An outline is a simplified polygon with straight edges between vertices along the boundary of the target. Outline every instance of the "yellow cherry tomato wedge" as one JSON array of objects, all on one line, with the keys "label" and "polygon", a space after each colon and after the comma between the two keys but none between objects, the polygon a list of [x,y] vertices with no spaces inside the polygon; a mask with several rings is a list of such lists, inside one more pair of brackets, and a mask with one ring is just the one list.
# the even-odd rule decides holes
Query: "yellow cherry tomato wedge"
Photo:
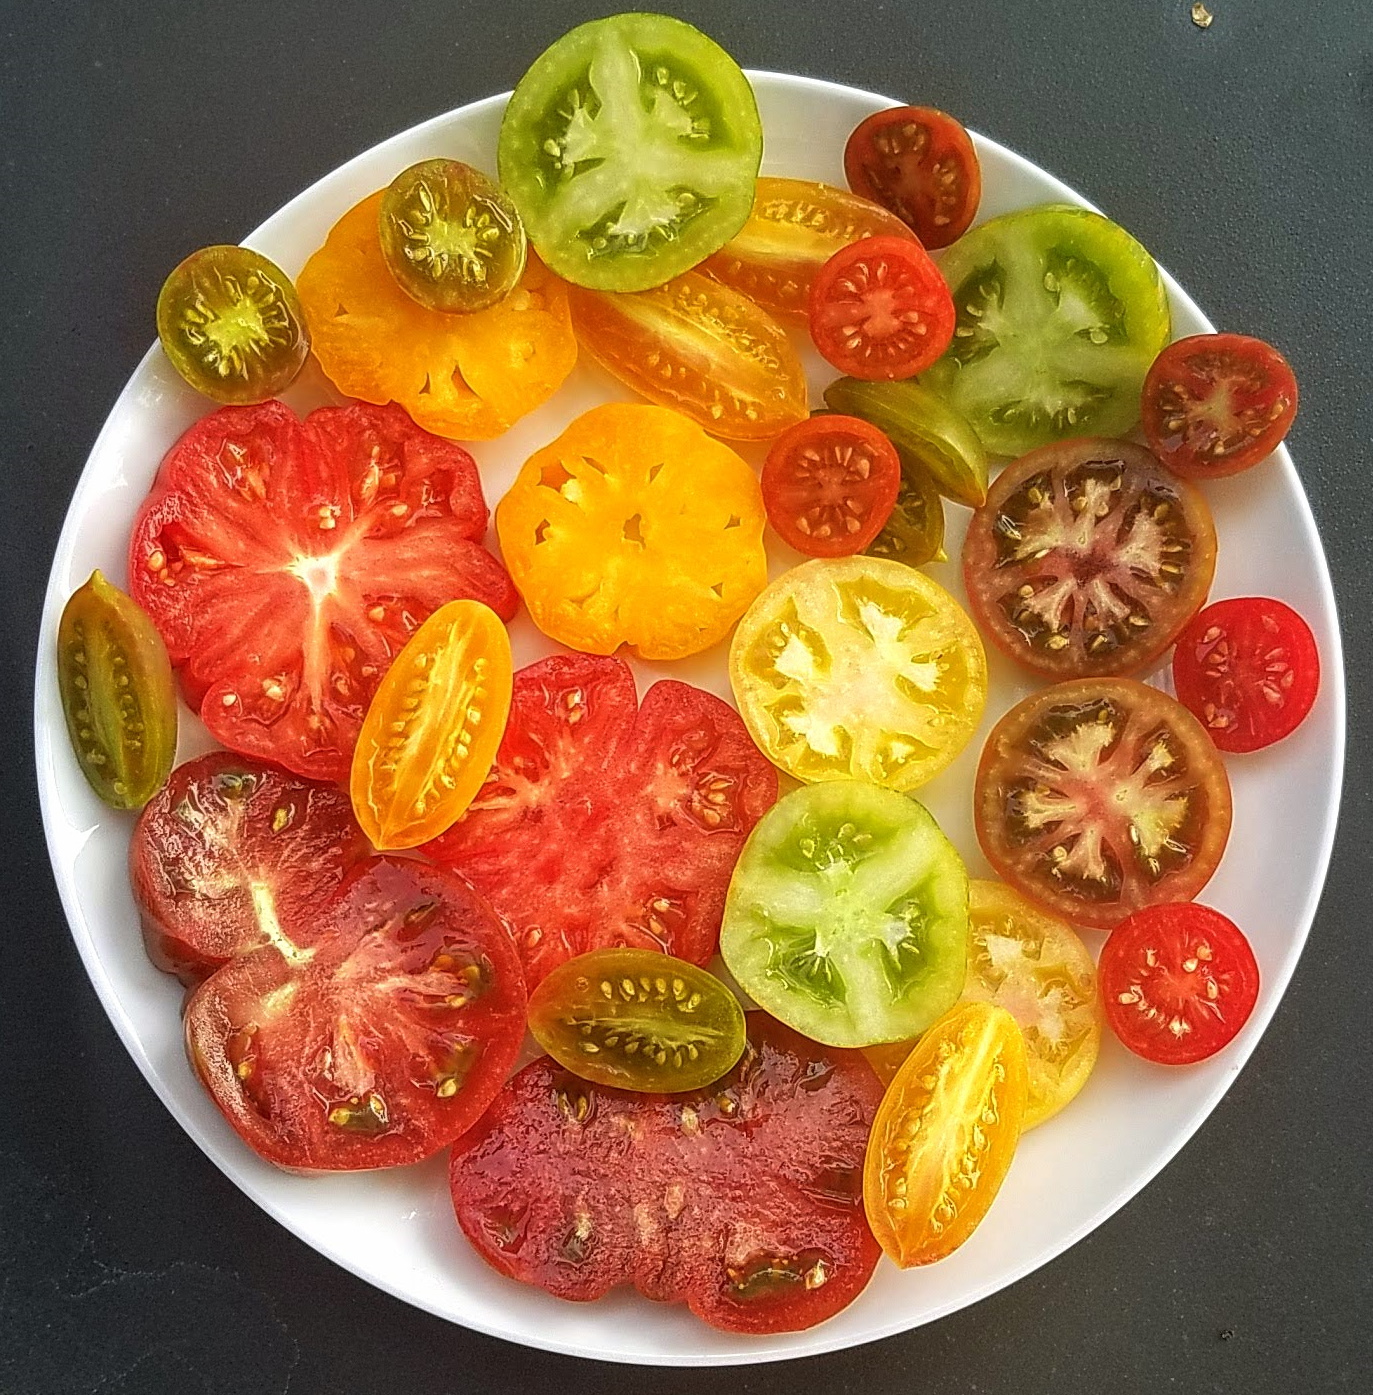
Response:
[{"label": "yellow cherry tomato wedge", "polygon": [[741,715],[759,747],[782,769],[804,782],[857,778],[908,794],[950,764],[972,736],[985,706],[987,686],[985,652],[972,622],[951,595],[921,572],[887,558],[855,557],[812,560],[787,572],[758,597],[737,627],[730,651],[730,680]]},{"label": "yellow cherry tomato wedge", "polygon": [[921,1038],[893,1079],[878,1109],[868,1143],[863,1178],[865,1211],[871,1228],[886,1254],[903,1268],[927,1264],[946,1257],[967,1240],[989,1210],[1012,1161],[1022,1127],[1028,1088],[1026,1048],[1019,1028],[1009,1012],[986,1003],[962,1001],[936,1022]]},{"label": "yellow cherry tomato wedge", "polygon": [[678,659],[718,643],[767,582],[762,536],[765,518],[758,478],[736,453],[677,412],[657,406],[617,403],[596,407],[574,420],[556,440],[531,456],[496,509],[496,523],[503,557],[536,625],[551,638],[581,652],[607,655],[629,643],[646,659]]},{"label": "yellow cherry tomato wedge", "polygon": [[480,602],[457,599],[437,609],[413,635],[392,664],[371,702],[353,755],[349,790],[357,820],[378,850],[412,848],[441,834],[464,813],[489,773],[504,732],[512,694],[512,658],[508,634],[496,614]]}]

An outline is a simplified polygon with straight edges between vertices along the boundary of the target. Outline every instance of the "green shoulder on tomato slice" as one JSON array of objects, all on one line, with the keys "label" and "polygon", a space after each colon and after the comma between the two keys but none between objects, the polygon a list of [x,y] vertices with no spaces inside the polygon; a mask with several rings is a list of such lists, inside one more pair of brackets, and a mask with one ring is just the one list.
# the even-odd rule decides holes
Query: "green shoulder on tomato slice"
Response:
[{"label": "green shoulder on tomato slice", "polygon": [[990,452],[1017,456],[1053,441],[1080,436],[1120,436],[1138,424],[1142,383],[1151,362],[1169,341],[1171,324],[1167,293],[1153,258],[1130,234],[1098,213],[1070,205],[1047,205],[1003,215],[973,229],[944,253],[940,266],[953,294],[958,320],[950,349],[921,379],[970,419]]},{"label": "green shoulder on tomato slice", "polygon": [[805,786],[777,802],[750,834],[732,878],[720,938],[720,952],[738,983],[753,1000],[783,1022],[815,1040],[834,1046],[857,1047],[915,1037],[957,1001],[965,981],[969,882],[961,858],[923,805],[906,796],[862,782],[836,781]]},{"label": "green shoulder on tomato slice", "polygon": [[652,288],[695,266],[738,232],[750,214],[762,149],[762,130],[754,95],[745,74],[723,49],[691,25],[662,14],[629,13],[584,23],[559,39],[536,60],[514,90],[501,125],[498,157],[500,181],[516,205],[537,252],[553,270],[571,282],[593,289],[626,292]]}]

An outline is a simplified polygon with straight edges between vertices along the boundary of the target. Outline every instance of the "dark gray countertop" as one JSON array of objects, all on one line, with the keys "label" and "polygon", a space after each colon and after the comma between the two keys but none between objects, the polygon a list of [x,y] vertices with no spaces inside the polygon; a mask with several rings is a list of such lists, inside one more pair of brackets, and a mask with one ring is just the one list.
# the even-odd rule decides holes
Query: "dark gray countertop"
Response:
[{"label": "dark gray countertop", "polygon": [[148,344],[160,279],[189,247],[238,238],[296,192],[359,150],[427,116],[511,86],[529,60],[565,27],[614,5],[407,0],[403,3],[7,3],[0,4],[0,385],[3,407],[4,731],[5,928],[0,989],[0,1391],[5,1395],[414,1395],[523,1389],[945,1392],[1321,1392],[1373,1386],[1370,1194],[1373,1100],[1369,1087],[1371,804],[1369,706],[1373,440],[1373,13],[1367,0],[1207,0],[1216,20],[1204,33],[1189,21],[1190,0],[876,0],[663,4],[714,34],[744,65],[816,75],[944,107],[1064,178],[1139,236],[1220,325],[1270,338],[1289,354],[1303,386],[1303,408],[1290,441],[1326,542],[1344,616],[1352,720],[1343,822],[1322,909],[1294,982],[1249,1067],[1195,1140],[1137,1200],[1066,1255],[1013,1288],[929,1329],[799,1366],[653,1374],[530,1353],[446,1325],[370,1289],[297,1242],[230,1185],[160,1105],[120,1046],[83,974],[61,916],[39,828],[30,739],[33,643],[49,561],[69,494],[110,404]]}]

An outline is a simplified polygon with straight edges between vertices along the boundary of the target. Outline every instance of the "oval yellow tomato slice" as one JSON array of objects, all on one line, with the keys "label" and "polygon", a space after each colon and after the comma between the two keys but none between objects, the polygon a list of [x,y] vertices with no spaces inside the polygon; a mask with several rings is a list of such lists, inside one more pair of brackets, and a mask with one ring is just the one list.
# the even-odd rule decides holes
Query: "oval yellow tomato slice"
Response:
[{"label": "oval yellow tomato slice", "polygon": [[477,601],[456,600],[435,611],[406,644],[378,688],[364,721],[351,766],[350,793],[358,822],[379,850],[412,848],[443,833],[464,812],[487,777],[504,732],[512,694],[512,657],[507,631],[493,611]]}]

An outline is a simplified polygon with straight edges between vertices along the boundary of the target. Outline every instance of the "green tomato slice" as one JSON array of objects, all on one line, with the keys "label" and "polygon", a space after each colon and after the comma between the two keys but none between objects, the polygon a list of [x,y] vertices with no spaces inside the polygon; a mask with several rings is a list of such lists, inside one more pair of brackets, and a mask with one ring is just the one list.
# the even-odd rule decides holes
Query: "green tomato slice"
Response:
[{"label": "green tomato slice", "polygon": [[568,280],[591,289],[626,292],[652,288],[695,266],[738,232],[751,213],[763,135],[754,95],[743,72],[724,50],[689,24],[660,14],[630,13],[584,23],[563,36],[534,62],[514,91],[502,122],[498,156],[500,180],[521,214],[531,241],[549,267]]},{"label": "green tomato slice", "polygon": [[901,460],[901,477],[896,501],[889,519],[877,537],[865,550],[865,555],[893,560],[915,568],[934,560],[944,560],[943,543],[945,524],[942,502],[937,489],[927,473],[908,456],[899,453]]},{"label": "green tomato slice", "polygon": [[940,265],[956,302],[957,324],[951,347],[921,380],[969,418],[989,451],[1017,456],[1056,440],[1079,436],[1127,434],[1138,422],[1141,387],[1150,364],[1170,339],[1171,322],[1167,294],[1153,258],[1130,234],[1098,213],[1069,205],[1049,205],[1008,214],[976,227],[946,251]]},{"label": "green tomato slice", "polygon": [[830,782],[802,788],[782,798],[751,832],[732,877],[719,944],[726,964],[744,991],[775,1017],[813,1039],[833,1046],[860,1047],[917,1036],[957,1001],[965,983],[969,879],[959,855],[924,806],[909,797],[862,782]]}]

